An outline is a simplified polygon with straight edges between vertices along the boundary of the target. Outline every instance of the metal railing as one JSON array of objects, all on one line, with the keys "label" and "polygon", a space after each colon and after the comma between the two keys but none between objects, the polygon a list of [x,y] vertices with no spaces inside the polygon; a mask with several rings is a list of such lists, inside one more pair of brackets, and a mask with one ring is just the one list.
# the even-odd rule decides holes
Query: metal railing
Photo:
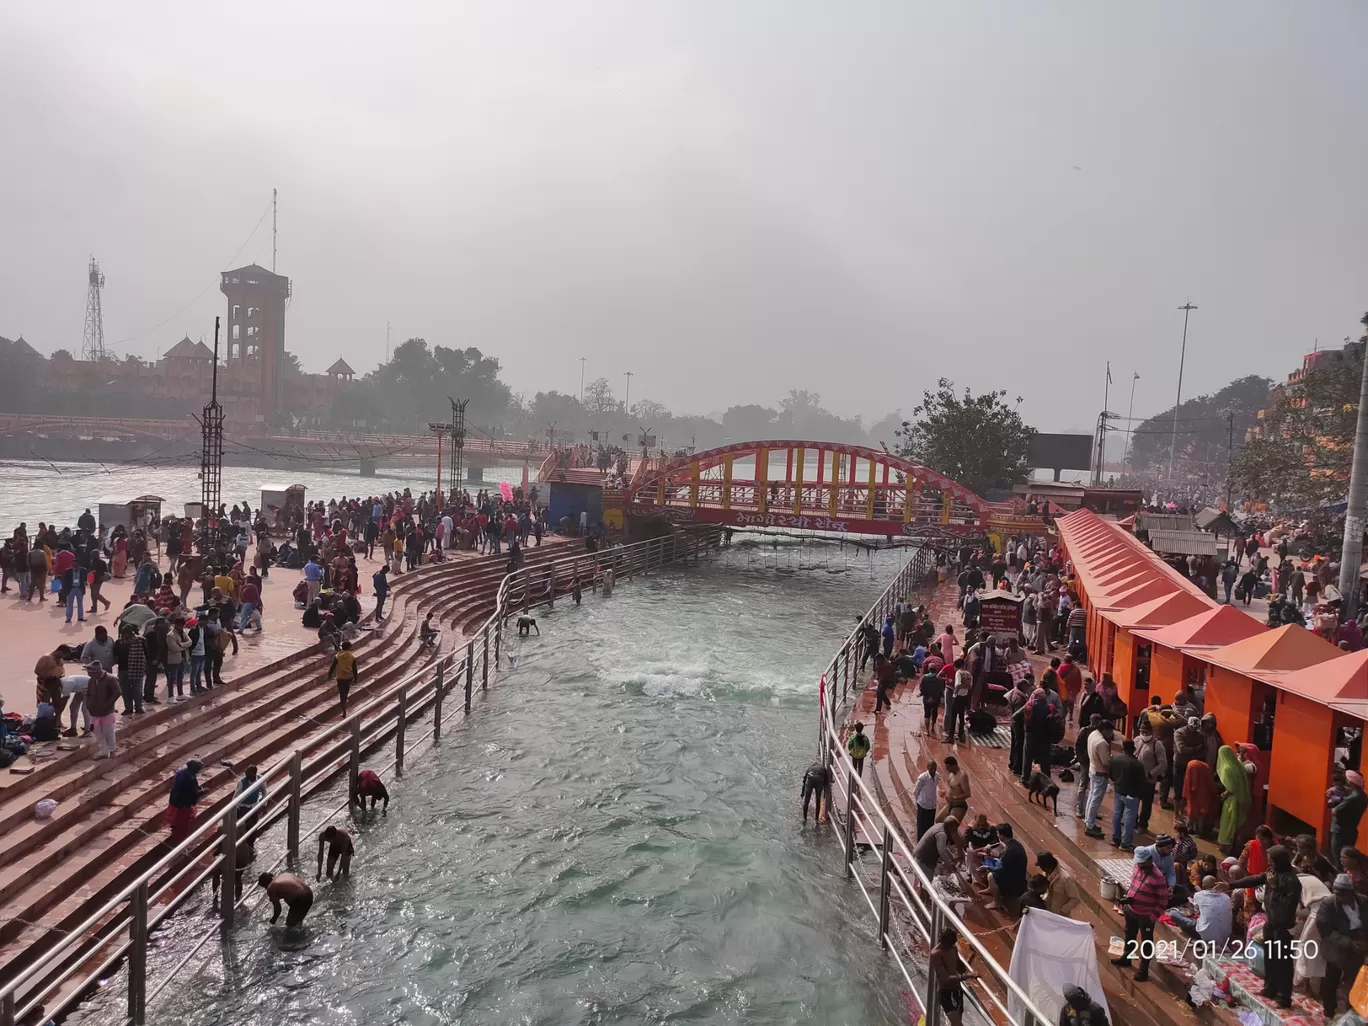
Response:
[{"label": "metal railing", "polygon": [[[913,940],[908,931],[929,949],[945,928],[952,928],[978,957],[980,979],[964,983],[967,998],[990,1021],[1010,1023],[1014,1026],[1049,1026],[1050,1021],[988,951],[934,886],[915,858],[899,827],[886,815],[874,788],[857,773],[844,745],[837,717],[861,692],[859,630],[868,623],[880,627],[900,598],[913,599],[934,569],[934,550],[925,546],[901,570],[849,634],[823,674],[819,721],[819,750],[822,763],[831,771],[833,785],[829,798],[828,821],[835,830],[843,852],[846,877],[855,881],[876,920],[880,947],[892,954],[910,991],[920,998],[927,1026],[938,1026],[942,1016],[935,980],[929,970],[919,987],[911,970]],[[862,843],[881,853],[877,894],[855,869],[855,848]]]},{"label": "metal railing", "polygon": [[[69,1007],[125,960],[128,978],[126,1022],[144,1026],[148,1005],[211,938],[232,927],[237,909],[260,895],[248,886],[234,901],[237,846],[286,820],[286,852],[266,869],[299,862],[304,801],[325,790],[345,770],[349,781],[346,801],[324,808],[322,818],[308,827],[311,833],[355,803],[362,756],[393,740],[393,757],[378,770],[403,778],[406,755],[423,742],[440,743],[447,697],[463,688],[463,712],[470,715],[477,671],[482,692],[489,686],[491,643],[495,670],[500,664],[504,623],[517,609],[552,603],[557,595],[571,591],[577,576],[587,585],[647,572],[692,557],[718,545],[721,529],[705,529],[569,557],[515,572],[501,580],[494,611],[466,644],[464,655],[448,654],[387,689],[261,773],[252,788],[229,799],[226,808],[209,816],[186,838],[0,987],[0,1026],[14,1026],[50,1003]],[[221,881],[219,919],[149,991],[149,934],[216,875]],[[268,795],[248,810],[241,803],[253,794]],[[432,716],[425,732],[421,719],[430,709]]]}]

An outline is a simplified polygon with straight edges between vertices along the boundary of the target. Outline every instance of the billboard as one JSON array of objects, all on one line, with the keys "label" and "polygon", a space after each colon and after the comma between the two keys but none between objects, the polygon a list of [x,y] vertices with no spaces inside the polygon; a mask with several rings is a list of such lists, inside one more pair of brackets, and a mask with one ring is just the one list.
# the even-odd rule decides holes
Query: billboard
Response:
[{"label": "billboard", "polygon": [[1092,469],[1092,452],[1094,437],[1089,434],[1056,434],[1036,433],[1030,440],[1028,454],[1030,465],[1034,468],[1058,470],[1079,470],[1086,471]]}]

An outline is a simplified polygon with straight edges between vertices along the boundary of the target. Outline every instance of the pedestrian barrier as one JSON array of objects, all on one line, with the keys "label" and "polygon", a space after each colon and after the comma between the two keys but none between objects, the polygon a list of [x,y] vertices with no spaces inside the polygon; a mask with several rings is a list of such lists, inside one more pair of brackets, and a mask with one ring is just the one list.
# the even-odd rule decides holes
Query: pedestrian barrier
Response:
[{"label": "pedestrian barrier", "polygon": [[[947,926],[979,957],[980,979],[965,982],[966,998],[988,1021],[1023,1026],[1050,1026],[1050,1022],[974,935],[918,864],[900,828],[887,817],[872,786],[857,773],[843,743],[837,713],[843,714],[861,692],[859,632],[868,623],[880,628],[900,597],[914,597],[934,572],[934,550],[924,546],[900,571],[849,634],[822,676],[819,722],[819,751],[822,764],[831,771],[833,783],[827,818],[841,844],[846,878],[855,881],[872,912],[881,949],[891,953],[910,991],[918,996],[925,1014],[925,1026],[938,1026],[943,1016],[935,982],[929,972],[919,986],[911,970],[913,938],[930,949]],[[865,842],[881,853],[877,895],[855,869],[855,848]]]},{"label": "pedestrian barrier", "polygon": [[[283,820],[286,824],[286,854],[269,866],[252,866],[256,873],[299,862],[301,837],[319,829],[356,801],[362,756],[392,744],[392,757],[376,770],[403,778],[407,755],[424,743],[440,744],[444,722],[450,718],[445,706],[455,688],[463,688],[463,713],[470,714],[477,667],[481,691],[488,689],[492,644],[494,669],[500,665],[505,621],[518,609],[553,603],[557,595],[569,594],[577,578],[587,585],[610,572],[619,579],[693,559],[720,543],[721,529],[698,529],[566,558],[516,571],[501,581],[494,611],[468,640],[462,658],[451,653],[398,683],[309,740],[310,757],[299,748],[258,775],[257,782],[222,812],[207,818],[187,837],[35,961],[0,986],[0,1026],[15,1026],[44,1010],[42,1022],[75,1002],[124,963],[127,975],[126,1023],[144,1026],[148,1006],[212,937],[232,928],[238,909],[260,896],[249,886],[233,901],[237,847],[244,841],[260,837]],[[221,876],[220,924],[206,930],[192,947],[150,986],[149,936],[217,873]],[[302,823],[305,801],[323,793],[345,771],[349,782],[346,800],[323,807],[320,818],[305,828]],[[240,802],[254,794],[265,795],[248,811],[241,811]]]}]

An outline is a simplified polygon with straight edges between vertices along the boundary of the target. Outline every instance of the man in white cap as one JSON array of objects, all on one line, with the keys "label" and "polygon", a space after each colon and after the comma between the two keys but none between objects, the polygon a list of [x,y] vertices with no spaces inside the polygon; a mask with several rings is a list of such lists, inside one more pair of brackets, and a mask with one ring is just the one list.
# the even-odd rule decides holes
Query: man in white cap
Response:
[{"label": "man in white cap", "polygon": [[1338,868],[1340,863],[1340,853],[1344,847],[1356,846],[1359,822],[1368,806],[1368,797],[1364,791],[1364,780],[1359,772],[1351,770],[1345,774],[1345,792],[1341,800],[1332,807],[1330,835],[1330,857]]}]

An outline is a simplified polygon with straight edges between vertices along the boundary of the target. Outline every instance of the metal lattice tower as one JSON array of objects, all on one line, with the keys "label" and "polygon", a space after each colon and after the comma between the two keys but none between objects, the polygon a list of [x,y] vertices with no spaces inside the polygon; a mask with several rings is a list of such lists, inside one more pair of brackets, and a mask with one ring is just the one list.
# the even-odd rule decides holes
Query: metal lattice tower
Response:
[{"label": "metal lattice tower", "polygon": [[452,412],[451,423],[451,453],[449,477],[449,493],[454,494],[463,482],[463,453],[466,433],[465,418],[466,408],[470,399],[459,400],[449,397]]},{"label": "metal lattice tower", "polygon": [[101,361],[105,356],[101,298],[100,293],[105,284],[105,278],[96,261],[92,255],[88,268],[88,294],[83,335],[82,360],[93,362]]},{"label": "metal lattice tower", "polygon": [[217,386],[219,347],[220,319],[215,317],[214,353],[211,400],[203,409],[202,424],[202,452],[200,473],[202,488],[203,515],[207,520],[216,517],[221,504],[223,447],[223,429],[224,411],[217,398]]}]

